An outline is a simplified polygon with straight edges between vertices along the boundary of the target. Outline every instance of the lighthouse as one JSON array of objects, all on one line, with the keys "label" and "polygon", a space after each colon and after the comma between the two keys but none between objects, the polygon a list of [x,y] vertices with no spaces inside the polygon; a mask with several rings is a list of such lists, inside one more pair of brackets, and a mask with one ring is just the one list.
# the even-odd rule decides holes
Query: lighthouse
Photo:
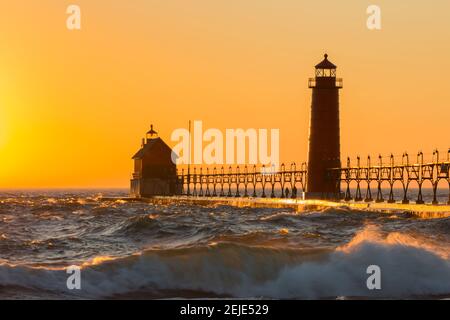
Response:
[{"label": "lighthouse", "polygon": [[340,196],[340,186],[338,180],[329,175],[327,169],[335,168],[339,168],[341,164],[340,159],[340,138],[339,103],[339,91],[342,87],[342,79],[336,78],[336,66],[328,60],[328,55],[324,54],[324,60],[315,66],[315,77],[309,79],[309,86],[312,90],[311,114],[309,132],[308,165],[306,191],[304,194],[304,199],[338,199]]},{"label": "lighthouse", "polygon": [[132,197],[138,198],[156,196],[165,196],[177,194],[181,192],[180,187],[177,183],[176,165],[171,159],[177,156],[173,154],[172,149],[159,137],[157,132],[153,128],[152,124],[143,141],[141,147],[133,157],[134,163],[134,172],[132,175],[130,193]]}]

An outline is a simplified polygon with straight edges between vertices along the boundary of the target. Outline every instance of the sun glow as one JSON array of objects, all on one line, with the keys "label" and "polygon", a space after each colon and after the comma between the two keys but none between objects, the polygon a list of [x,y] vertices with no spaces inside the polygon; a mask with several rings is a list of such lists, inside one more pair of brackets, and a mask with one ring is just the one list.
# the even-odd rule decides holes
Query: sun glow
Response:
[{"label": "sun glow", "polygon": [[[140,144],[140,138],[152,122],[157,126],[160,136],[173,148],[170,137],[173,130],[187,127],[188,120],[199,119],[224,133],[226,128],[280,128],[280,163],[301,162],[307,159],[308,127],[311,93],[306,81],[314,74],[314,66],[326,50],[337,64],[339,77],[345,78],[345,86],[341,93],[341,156],[375,155],[447,148],[450,92],[446,75],[450,73],[450,66],[446,59],[450,52],[450,42],[440,41],[450,37],[448,18],[450,2],[435,6],[417,2],[407,8],[399,2],[384,1],[382,9],[393,14],[384,16],[382,31],[369,31],[366,26],[366,6],[350,2],[289,0],[281,7],[276,0],[241,2],[235,6],[226,1],[141,1],[138,9],[124,0],[110,6],[101,1],[79,1],[83,19],[81,31],[66,30],[66,6],[47,0],[35,2],[16,0],[0,6],[0,30],[8,30],[0,34],[0,188],[69,187],[127,187],[132,169],[131,157]],[[443,61],[438,69],[434,65],[434,61]],[[315,32],[304,32],[313,25]],[[415,25],[412,21],[425,21]]]},{"label": "sun glow", "polygon": [[6,145],[6,123],[3,115],[1,113],[0,115],[0,155],[1,153],[2,148],[3,150],[5,143]]}]

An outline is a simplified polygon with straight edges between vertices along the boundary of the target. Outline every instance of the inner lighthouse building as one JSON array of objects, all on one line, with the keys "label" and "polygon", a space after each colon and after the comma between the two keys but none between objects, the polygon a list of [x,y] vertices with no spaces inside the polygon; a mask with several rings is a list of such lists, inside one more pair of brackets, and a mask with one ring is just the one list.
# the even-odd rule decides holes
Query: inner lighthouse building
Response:
[{"label": "inner lighthouse building", "polygon": [[134,172],[132,175],[130,191],[131,197],[139,198],[144,197],[173,195],[177,193],[177,178],[176,165],[171,158],[176,159],[176,156],[172,157],[173,150],[159,137],[157,132],[153,128],[152,124],[143,141],[141,147],[132,158],[134,161]]}]

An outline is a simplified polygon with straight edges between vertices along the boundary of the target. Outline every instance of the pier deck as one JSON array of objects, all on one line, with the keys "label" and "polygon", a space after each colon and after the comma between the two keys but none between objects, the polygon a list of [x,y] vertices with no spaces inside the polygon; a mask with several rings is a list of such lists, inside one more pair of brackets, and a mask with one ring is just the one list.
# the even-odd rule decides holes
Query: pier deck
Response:
[{"label": "pier deck", "polygon": [[422,218],[441,218],[450,217],[450,205],[414,204],[390,203],[384,203],[346,202],[340,202],[321,200],[283,199],[261,198],[239,198],[217,197],[169,196],[157,196],[149,198],[101,198],[106,201],[111,200],[134,201],[162,204],[181,203],[185,203],[193,205],[226,205],[238,207],[275,208],[289,208],[301,212],[315,210],[323,210],[327,208],[347,208],[355,210],[383,212],[387,213],[400,212],[408,212]]}]

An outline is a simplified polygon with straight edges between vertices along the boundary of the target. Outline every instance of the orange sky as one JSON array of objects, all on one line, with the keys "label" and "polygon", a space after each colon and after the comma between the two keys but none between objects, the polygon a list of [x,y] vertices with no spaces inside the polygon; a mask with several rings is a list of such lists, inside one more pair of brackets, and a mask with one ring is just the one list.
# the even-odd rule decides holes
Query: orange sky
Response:
[{"label": "orange sky", "polygon": [[[203,120],[205,128],[280,128],[281,161],[306,161],[310,93],[306,80],[314,74],[313,66],[321,60],[325,50],[338,68],[338,76],[344,77],[344,88],[341,92],[341,133],[342,155],[415,152],[421,149],[428,153],[437,147],[444,151],[449,147],[450,97],[450,1],[376,1],[382,10],[382,31],[369,31],[366,27],[366,11],[369,1],[231,0],[119,0],[42,0],[38,1],[17,0],[0,2],[0,188],[35,187],[127,187],[132,167],[131,156],[139,148],[141,138],[152,122],[169,145],[172,130],[185,126],[188,120]],[[82,31],[66,30],[66,7],[72,3],[80,5],[82,12]]]}]

